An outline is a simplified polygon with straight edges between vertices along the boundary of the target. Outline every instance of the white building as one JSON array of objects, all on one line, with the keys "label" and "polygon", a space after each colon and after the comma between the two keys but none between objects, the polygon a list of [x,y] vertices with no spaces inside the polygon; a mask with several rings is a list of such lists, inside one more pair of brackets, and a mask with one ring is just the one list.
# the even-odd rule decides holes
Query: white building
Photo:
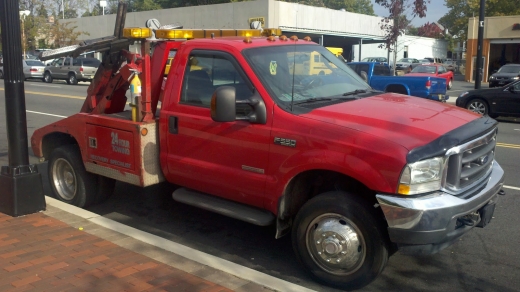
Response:
[{"label": "white building", "polygon": [[[447,58],[448,44],[446,40],[406,35],[405,35],[398,38],[397,53],[397,60],[404,58],[410,58],[423,59],[427,57],[445,59]],[[370,57],[387,57],[388,53],[386,49],[382,48],[379,48],[379,44],[362,44],[362,54],[361,58]],[[354,55],[353,60],[358,61],[359,59],[359,45],[354,45],[353,51]],[[396,60],[393,60],[394,54],[390,52],[390,63],[394,64]]]},{"label": "white building", "polygon": [[[258,0],[256,1],[235,2],[220,4],[187,7],[128,13],[126,17],[126,27],[143,27],[148,19],[154,18],[159,20],[161,24],[181,24],[184,28],[203,29],[249,29],[251,21],[260,20],[264,28],[279,28],[288,36],[297,35],[300,39],[308,35],[314,41],[327,47],[343,47],[343,56],[350,61],[353,56],[359,57],[359,44],[361,44],[361,56],[371,56],[377,52],[379,56],[387,56],[386,50],[376,48],[384,42],[384,33],[380,27],[382,17],[359,14],[338,10],[272,0]],[[97,16],[71,19],[78,31],[87,31],[90,35],[81,35],[79,40],[98,38],[112,35],[114,30],[115,15]],[[426,46],[431,45],[433,48],[434,41],[424,38],[419,41],[410,41],[408,50],[418,50],[417,56],[421,58],[426,57],[446,57],[446,50],[441,48],[435,53]]]}]

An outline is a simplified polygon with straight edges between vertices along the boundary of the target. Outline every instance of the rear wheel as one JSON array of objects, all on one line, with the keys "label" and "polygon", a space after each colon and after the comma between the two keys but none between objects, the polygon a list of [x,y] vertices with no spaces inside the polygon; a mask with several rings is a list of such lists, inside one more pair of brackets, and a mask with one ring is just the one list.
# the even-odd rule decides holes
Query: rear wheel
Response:
[{"label": "rear wheel", "polygon": [[45,72],[44,74],[43,81],[47,83],[52,83],[53,81],[53,79],[50,73],[51,72]]},{"label": "rear wheel", "polygon": [[480,99],[474,99],[469,102],[468,102],[466,107],[467,109],[479,114],[484,115],[489,114],[489,111],[488,106],[486,102]]},{"label": "rear wheel", "polygon": [[452,87],[452,81],[454,80],[450,79],[448,81],[447,88],[449,91]]},{"label": "rear wheel", "polygon": [[68,84],[73,85],[79,84],[78,83],[78,81],[75,74],[73,73],[69,73],[67,81]]},{"label": "rear wheel", "polygon": [[48,167],[48,172],[49,180],[53,194],[59,200],[80,207],[86,207],[95,202],[97,195],[97,176],[86,171],[81,156],[80,151],[77,145],[66,145],[54,149],[50,156]]},{"label": "rear wheel", "polygon": [[319,281],[344,289],[358,289],[370,283],[381,273],[387,262],[389,256],[388,251],[388,245],[374,213],[373,208],[358,198],[348,193],[332,191],[319,195],[308,201],[297,214],[292,231],[292,241],[297,257],[302,263]]},{"label": "rear wheel", "polygon": [[4,76],[3,71],[0,71],[0,79],[4,79]]}]

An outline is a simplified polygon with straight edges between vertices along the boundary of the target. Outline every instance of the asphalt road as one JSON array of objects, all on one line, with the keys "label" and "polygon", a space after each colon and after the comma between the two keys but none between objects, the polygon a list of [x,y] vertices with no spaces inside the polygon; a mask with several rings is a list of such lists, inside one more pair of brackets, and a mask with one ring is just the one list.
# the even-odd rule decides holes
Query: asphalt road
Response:
[{"label": "asphalt road", "polygon": [[[500,198],[492,222],[485,229],[473,229],[457,243],[433,256],[411,257],[397,253],[389,259],[388,265],[379,278],[362,291],[520,291],[520,250],[518,246],[520,242],[520,218],[518,208],[520,203],[520,119],[508,118],[499,118],[498,146],[496,150],[496,158],[506,172],[506,195]],[[288,281],[319,291],[337,291],[314,282],[299,265],[293,253],[289,236],[275,241],[273,227],[259,227],[175,202],[171,198],[171,187],[165,184],[143,189],[123,183],[118,183],[114,194],[108,201],[89,210],[128,225]],[[88,83],[73,86],[58,82],[47,84],[37,81],[26,81],[25,85],[27,110],[27,124],[29,138],[35,129],[77,112],[82,105]],[[5,118],[0,118],[0,165],[8,165]],[[449,103],[453,102],[458,94],[472,88],[473,84],[455,81],[453,89],[448,92],[451,96]],[[5,116],[5,101],[3,83],[0,81],[0,115]],[[46,164],[39,166],[44,179],[46,192],[48,191]],[[37,163],[36,157],[30,157],[31,163]]]}]

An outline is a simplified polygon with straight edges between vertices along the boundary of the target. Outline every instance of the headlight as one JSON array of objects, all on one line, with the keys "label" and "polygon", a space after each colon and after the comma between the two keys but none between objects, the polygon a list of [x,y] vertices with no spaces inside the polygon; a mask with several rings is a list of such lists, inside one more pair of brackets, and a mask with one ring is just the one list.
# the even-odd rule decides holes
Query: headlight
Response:
[{"label": "headlight", "polygon": [[417,162],[406,165],[400,177],[398,189],[398,193],[404,195],[412,195],[430,192],[438,190],[441,188],[441,180],[443,171],[444,159],[440,157],[430,159]]},{"label": "headlight", "polygon": [[516,76],[518,77],[514,77],[511,79],[515,80],[518,80],[520,77]]},{"label": "headlight", "polygon": [[494,80],[496,78],[494,76],[490,76],[489,78],[490,80]]},{"label": "headlight", "polygon": [[460,94],[459,97],[463,97],[468,94],[470,93],[468,92],[464,92]]}]

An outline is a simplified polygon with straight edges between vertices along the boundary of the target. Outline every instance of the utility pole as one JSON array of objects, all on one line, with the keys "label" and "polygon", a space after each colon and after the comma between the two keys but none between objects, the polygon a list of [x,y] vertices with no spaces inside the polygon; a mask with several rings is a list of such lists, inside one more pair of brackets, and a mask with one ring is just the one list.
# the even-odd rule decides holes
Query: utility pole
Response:
[{"label": "utility pole", "polygon": [[37,169],[37,165],[29,165],[27,128],[23,69],[20,57],[22,53],[21,46],[21,39],[19,5],[19,0],[1,0],[0,5],[0,24],[3,29],[1,37],[4,61],[3,66],[5,94],[5,111],[7,134],[9,166],[1,166],[0,175],[0,212],[15,217],[33,213],[45,210],[46,206],[41,175]]},{"label": "utility pole", "polygon": [[485,0],[480,0],[480,9],[479,16],[477,50],[476,64],[475,85],[475,89],[480,89],[481,87],[481,81],[483,73],[483,65],[484,65],[482,61],[483,39],[484,28]]}]

